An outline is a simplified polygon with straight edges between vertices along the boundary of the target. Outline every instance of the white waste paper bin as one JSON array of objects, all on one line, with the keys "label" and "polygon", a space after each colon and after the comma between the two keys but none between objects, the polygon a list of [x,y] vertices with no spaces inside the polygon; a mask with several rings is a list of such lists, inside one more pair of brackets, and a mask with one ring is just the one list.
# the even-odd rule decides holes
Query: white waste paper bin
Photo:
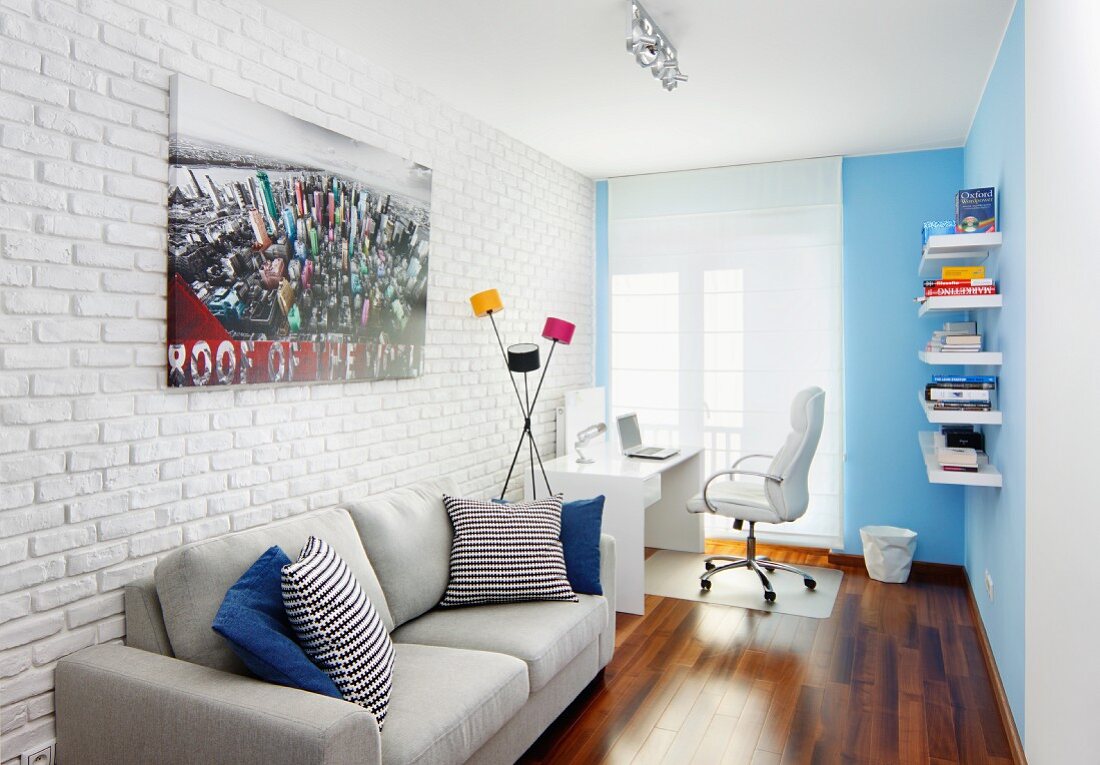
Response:
[{"label": "white waste paper bin", "polygon": [[909,529],[887,526],[865,526],[860,529],[866,567],[870,578],[883,582],[898,583],[905,583],[909,576],[916,545],[917,533]]}]

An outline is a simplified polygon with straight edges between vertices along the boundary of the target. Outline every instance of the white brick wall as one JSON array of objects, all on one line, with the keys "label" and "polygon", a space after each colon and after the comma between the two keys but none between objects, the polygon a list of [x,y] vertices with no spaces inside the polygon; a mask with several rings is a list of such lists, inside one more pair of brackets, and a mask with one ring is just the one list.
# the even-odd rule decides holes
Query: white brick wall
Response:
[{"label": "white brick wall", "polygon": [[[536,420],[543,455],[553,453],[553,409],[563,389],[589,384],[592,375],[593,271],[593,187],[589,180],[430,96],[386,71],[251,1],[223,3],[201,0],[0,0],[0,711],[3,765],[14,763],[20,751],[53,736],[52,668],[60,657],[91,644],[122,637],[122,585],[150,573],[159,554],[190,542],[442,474],[455,475],[466,492],[484,495],[503,481],[518,431],[515,404],[488,325],[471,317],[466,297],[482,288],[499,287],[507,303],[501,325],[508,341],[536,339],[545,315],[560,315],[579,324],[575,344],[556,353]],[[165,388],[165,220],[168,76],[177,70],[433,167],[433,226],[426,374],[420,379],[370,383],[180,391]]]}]

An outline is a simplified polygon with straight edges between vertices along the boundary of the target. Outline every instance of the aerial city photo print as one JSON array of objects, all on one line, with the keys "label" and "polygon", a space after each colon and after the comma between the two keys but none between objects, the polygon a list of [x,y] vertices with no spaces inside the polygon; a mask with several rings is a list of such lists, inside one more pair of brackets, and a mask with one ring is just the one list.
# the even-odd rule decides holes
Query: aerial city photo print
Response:
[{"label": "aerial city photo print", "polygon": [[168,216],[168,385],[182,387],[277,382],[343,381],[418,376],[423,365],[429,256],[431,170],[399,156],[177,74],[172,81]]}]

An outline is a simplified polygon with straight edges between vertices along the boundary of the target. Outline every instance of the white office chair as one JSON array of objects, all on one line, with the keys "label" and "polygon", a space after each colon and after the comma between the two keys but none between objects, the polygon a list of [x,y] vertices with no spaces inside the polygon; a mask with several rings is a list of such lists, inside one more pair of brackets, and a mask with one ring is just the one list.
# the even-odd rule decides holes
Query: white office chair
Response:
[{"label": "white office chair", "polygon": [[[794,567],[756,556],[755,522],[782,523],[796,520],[806,512],[809,500],[808,474],[822,431],[824,415],[824,391],[816,386],[798,392],[792,403],[790,413],[792,431],[777,455],[752,454],[741,457],[727,470],[721,470],[709,477],[702,492],[689,501],[687,509],[693,513],[708,512],[734,518],[734,529],[741,530],[745,521],[749,523],[746,557],[712,556],[705,560],[706,572],[701,576],[700,583],[703,590],[711,589],[711,578],[720,572],[740,568],[755,571],[763,584],[765,600],[774,602],[777,596],[766,574],[778,569],[800,574],[807,588],[814,589],[817,583],[810,575]],[[740,464],[752,458],[771,458],[767,473],[738,468]],[[737,475],[764,479],[762,483],[737,482]],[[722,476],[730,476],[730,481],[716,481]],[[715,561],[725,562],[717,567]]]}]

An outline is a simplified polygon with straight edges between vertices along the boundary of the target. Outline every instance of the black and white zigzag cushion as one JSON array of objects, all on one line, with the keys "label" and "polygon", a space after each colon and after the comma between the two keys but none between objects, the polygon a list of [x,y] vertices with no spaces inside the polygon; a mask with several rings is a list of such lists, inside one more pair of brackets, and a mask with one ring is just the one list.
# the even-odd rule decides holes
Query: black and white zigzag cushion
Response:
[{"label": "black and white zigzag cushion", "polygon": [[394,650],[392,642],[380,617],[343,559],[323,540],[310,536],[297,561],[282,567],[282,593],[287,616],[305,652],[333,681],[345,700],[361,705],[376,716],[380,730],[386,716],[393,681]]},{"label": "black and white zigzag cushion", "polygon": [[568,581],[560,537],[562,497],[558,495],[551,498],[509,505],[444,496],[444,504],[454,527],[454,538],[450,563],[450,581],[440,605],[445,607],[492,603],[537,600],[573,601],[578,600]]}]

